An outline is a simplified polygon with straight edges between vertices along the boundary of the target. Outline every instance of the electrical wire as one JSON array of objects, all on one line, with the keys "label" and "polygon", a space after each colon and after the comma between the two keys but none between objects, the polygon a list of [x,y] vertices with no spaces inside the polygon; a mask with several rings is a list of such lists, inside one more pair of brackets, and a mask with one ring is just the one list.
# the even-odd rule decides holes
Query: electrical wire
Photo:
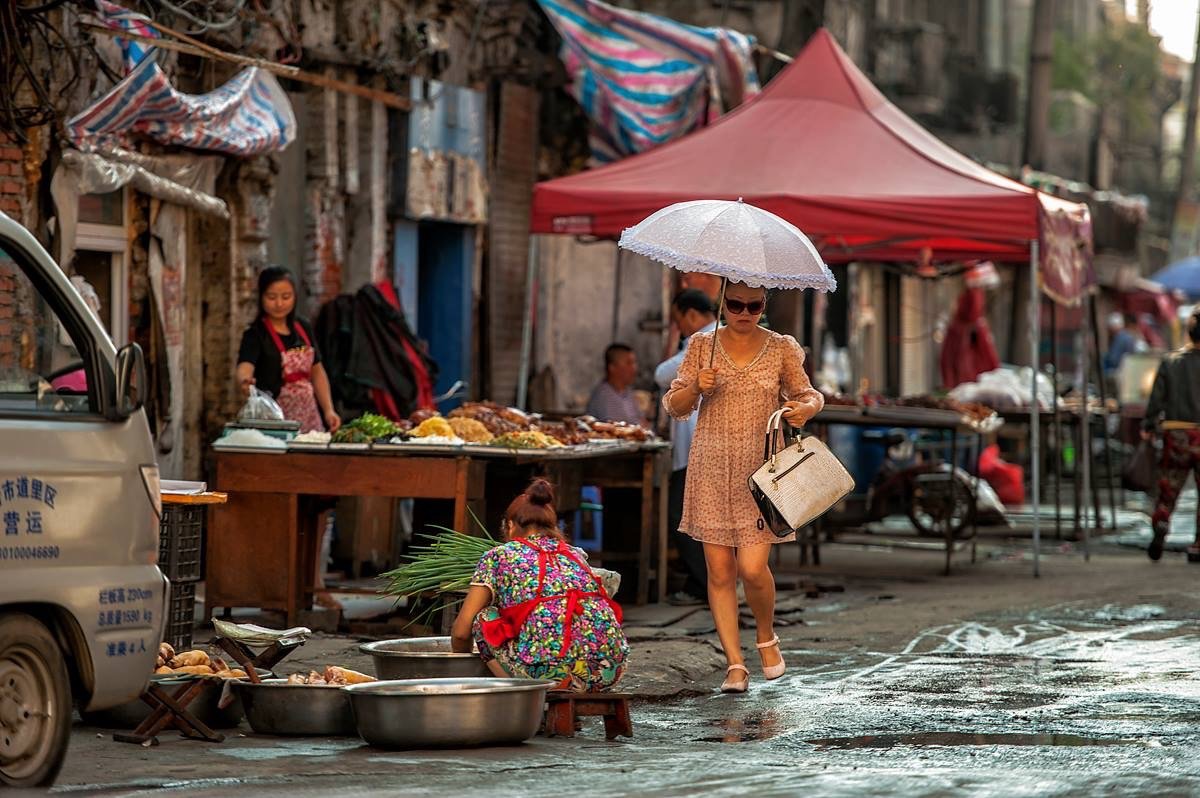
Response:
[{"label": "electrical wire", "polygon": [[187,10],[186,6],[192,4],[186,2],[182,5],[177,5],[170,0],[154,0],[163,7],[199,27],[186,31],[189,35],[193,35],[210,31],[221,31],[229,29],[246,20],[242,13],[248,0],[238,0],[223,20],[212,20],[199,17]]}]

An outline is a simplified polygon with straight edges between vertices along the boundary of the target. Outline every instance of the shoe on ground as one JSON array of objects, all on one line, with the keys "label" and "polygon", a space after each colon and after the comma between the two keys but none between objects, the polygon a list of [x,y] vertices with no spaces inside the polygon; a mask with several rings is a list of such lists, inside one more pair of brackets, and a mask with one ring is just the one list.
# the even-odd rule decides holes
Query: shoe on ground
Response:
[{"label": "shoe on ground", "polygon": [[676,606],[703,606],[707,601],[682,590],[670,595],[667,600],[669,605]]},{"label": "shoe on ground", "polygon": [[728,667],[726,672],[726,676],[720,688],[721,692],[725,694],[738,694],[747,692],[749,685],[749,670],[742,664],[736,664]]},{"label": "shoe on ground", "polygon": [[1161,559],[1164,548],[1164,539],[1157,536],[1152,539],[1149,545],[1147,551],[1148,556],[1151,561],[1157,561]]},{"label": "shoe on ground", "polygon": [[1188,547],[1187,552],[1187,561],[1190,563],[1200,563],[1200,544],[1196,544]]}]

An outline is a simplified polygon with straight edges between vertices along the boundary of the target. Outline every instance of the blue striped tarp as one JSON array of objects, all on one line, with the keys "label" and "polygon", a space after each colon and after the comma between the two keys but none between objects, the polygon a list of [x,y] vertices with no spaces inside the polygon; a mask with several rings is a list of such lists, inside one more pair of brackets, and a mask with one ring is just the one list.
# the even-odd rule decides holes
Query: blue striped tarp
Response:
[{"label": "blue striped tarp", "polygon": [[[109,146],[128,146],[141,134],[161,143],[240,156],[255,155],[284,149],[296,138],[296,122],[290,101],[273,74],[256,67],[247,68],[216,90],[199,96],[177,92],[155,60],[153,46],[130,41],[124,49],[129,74],[100,99],[66,123],[66,135],[77,148],[88,151]],[[105,17],[107,26],[142,33],[149,29],[143,21],[145,17],[105,1],[98,12]]]},{"label": "blue striped tarp", "polygon": [[537,0],[564,40],[560,56],[571,79],[569,90],[592,121],[590,141],[594,162],[604,163],[653,148],[704,125],[754,95],[760,88],[752,57],[754,38],[723,28],[699,28],[642,12],[617,8],[595,0]]}]

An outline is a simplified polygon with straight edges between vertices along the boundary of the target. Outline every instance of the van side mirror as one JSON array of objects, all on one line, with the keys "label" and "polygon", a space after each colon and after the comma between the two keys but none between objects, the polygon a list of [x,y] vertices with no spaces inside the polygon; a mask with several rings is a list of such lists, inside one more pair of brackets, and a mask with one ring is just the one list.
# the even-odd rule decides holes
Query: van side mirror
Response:
[{"label": "van side mirror", "polygon": [[143,407],[147,382],[147,373],[144,355],[140,345],[131,342],[120,349],[116,357],[116,384],[115,409],[118,416],[124,420]]}]

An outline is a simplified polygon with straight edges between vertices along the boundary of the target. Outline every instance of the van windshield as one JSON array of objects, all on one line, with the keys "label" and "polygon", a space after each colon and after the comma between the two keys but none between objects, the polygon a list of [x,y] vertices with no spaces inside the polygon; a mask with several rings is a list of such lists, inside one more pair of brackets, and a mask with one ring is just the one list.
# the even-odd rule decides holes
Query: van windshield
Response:
[{"label": "van windshield", "polygon": [[81,349],[61,321],[50,298],[44,295],[30,279],[10,250],[10,245],[0,241],[0,413],[84,413],[97,412],[89,396],[89,374]]}]

